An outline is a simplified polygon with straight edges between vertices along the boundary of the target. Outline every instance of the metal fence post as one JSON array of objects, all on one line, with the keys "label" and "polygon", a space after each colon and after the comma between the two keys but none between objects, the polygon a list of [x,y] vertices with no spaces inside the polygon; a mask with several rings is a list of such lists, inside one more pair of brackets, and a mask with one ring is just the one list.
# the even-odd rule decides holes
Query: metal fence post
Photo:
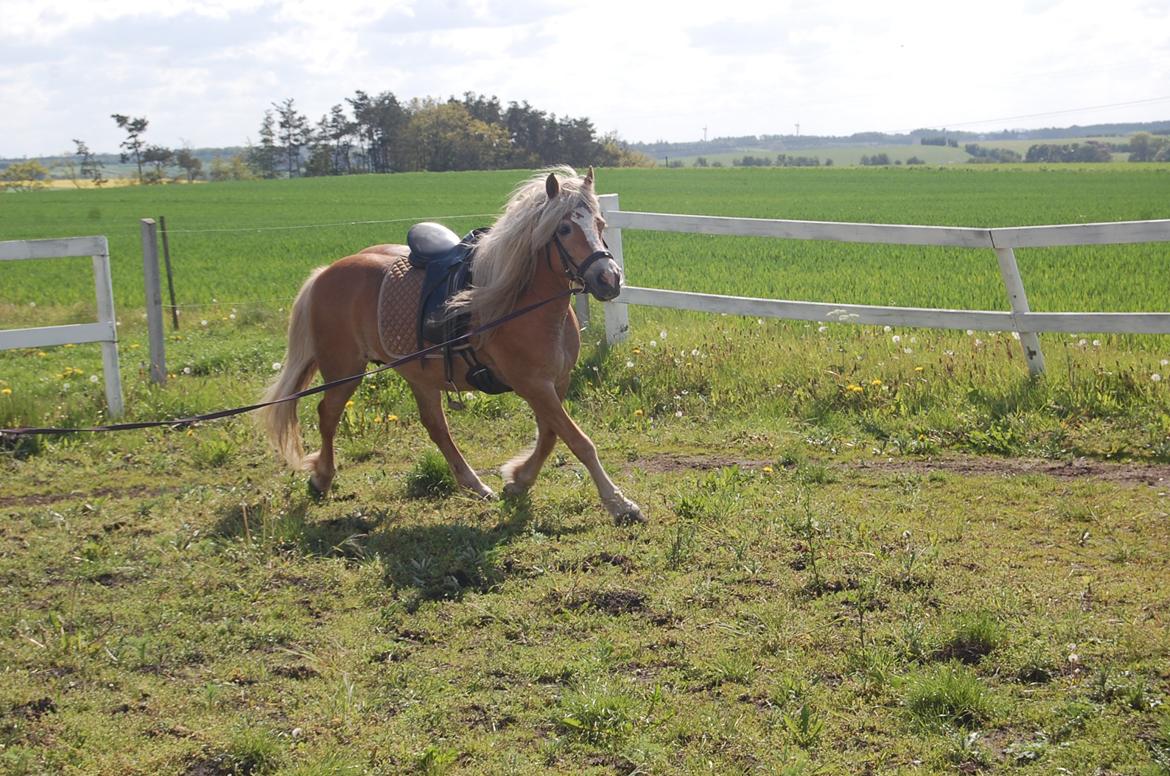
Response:
[{"label": "metal fence post", "polygon": [[[627,339],[629,329],[628,306],[620,301],[621,295],[618,299],[604,304],[605,316],[606,342],[612,345]],[[617,265],[624,271],[624,259],[622,243],[622,230],[618,228],[606,228],[606,241]],[[603,217],[608,213],[620,210],[618,194],[607,194],[599,196]]]},{"label": "metal fence post", "polygon": [[157,384],[164,385],[167,377],[166,368],[161,288],[158,257],[157,228],[154,219],[141,219],[145,297],[149,335],[149,344],[151,363],[151,380]]},{"label": "metal fence post", "polygon": [[[1013,249],[1009,247],[1003,248],[995,248],[1002,278],[1009,297],[1013,315],[1031,312]],[[1045,373],[1045,364],[1037,333],[1017,330],[1031,378]]]}]

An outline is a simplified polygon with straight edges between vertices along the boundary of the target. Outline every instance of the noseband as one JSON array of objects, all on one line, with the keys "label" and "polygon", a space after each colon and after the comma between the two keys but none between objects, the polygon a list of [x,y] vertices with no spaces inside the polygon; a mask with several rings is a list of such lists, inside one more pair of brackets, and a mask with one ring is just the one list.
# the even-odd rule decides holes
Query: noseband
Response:
[{"label": "noseband", "polygon": [[[584,287],[586,274],[594,263],[603,259],[615,259],[602,237],[602,241],[606,248],[592,253],[579,264],[574,263],[571,256],[561,241],[559,235],[554,234],[554,239],[566,277],[579,283]],[[546,260],[551,271],[551,243],[546,246]]]}]

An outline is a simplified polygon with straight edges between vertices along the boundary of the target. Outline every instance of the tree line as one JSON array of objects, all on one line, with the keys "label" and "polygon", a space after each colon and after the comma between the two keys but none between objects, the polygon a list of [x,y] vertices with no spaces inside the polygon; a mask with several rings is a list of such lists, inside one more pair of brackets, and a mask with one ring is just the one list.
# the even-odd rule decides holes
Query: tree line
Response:
[{"label": "tree line", "polygon": [[[633,151],[614,134],[599,134],[589,119],[560,116],[536,109],[526,101],[502,104],[498,98],[467,92],[461,98],[400,100],[390,90],[374,95],[359,90],[313,123],[290,98],[271,104],[260,121],[257,143],[248,143],[246,150],[235,158],[214,160],[208,173],[211,180],[341,175],[345,174],[516,168],[529,168],[562,163],[578,166],[628,166],[653,164],[649,159]],[[149,126],[148,118],[111,114],[126,136],[121,145],[121,162],[134,163],[140,183],[162,182],[169,168],[178,167],[189,181],[204,177],[203,164],[188,148],[175,150],[147,143],[144,136]],[[98,185],[105,181],[101,165],[80,139],[75,141],[83,176]]]}]

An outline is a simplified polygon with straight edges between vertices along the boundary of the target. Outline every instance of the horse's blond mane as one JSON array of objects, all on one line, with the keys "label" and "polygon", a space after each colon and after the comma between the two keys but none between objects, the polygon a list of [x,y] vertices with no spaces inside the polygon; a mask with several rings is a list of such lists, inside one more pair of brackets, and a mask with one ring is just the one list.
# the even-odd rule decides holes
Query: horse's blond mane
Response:
[{"label": "horse's blond mane", "polygon": [[[468,312],[479,322],[493,321],[514,309],[533,276],[540,254],[551,240],[562,219],[578,206],[584,205],[594,212],[600,212],[600,206],[593,188],[571,167],[562,165],[541,170],[515,188],[504,208],[503,213],[478,244],[473,265],[473,286],[453,298],[448,306],[449,313]],[[549,201],[546,191],[546,181],[549,173],[557,175],[560,185],[560,195]],[[490,332],[481,336],[481,342],[490,336]]]}]

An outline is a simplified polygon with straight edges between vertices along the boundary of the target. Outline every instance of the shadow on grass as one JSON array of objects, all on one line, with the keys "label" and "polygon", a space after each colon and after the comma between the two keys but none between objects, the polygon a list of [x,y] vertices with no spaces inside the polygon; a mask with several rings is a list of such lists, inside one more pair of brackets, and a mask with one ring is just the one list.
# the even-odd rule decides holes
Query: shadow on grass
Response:
[{"label": "shadow on grass", "polygon": [[531,503],[527,496],[504,499],[493,508],[499,519],[491,526],[462,522],[417,524],[412,517],[379,509],[358,509],[341,516],[313,521],[310,512],[313,505],[303,500],[281,509],[269,503],[234,505],[222,513],[211,536],[245,543],[265,554],[292,552],[307,557],[343,558],[359,563],[373,561],[381,564],[387,584],[403,592],[407,608],[413,610],[425,601],[460,598],[466,590],[487,591],[505,581],[509,570],[501,559],[511,540],[528,529],[532,520]]}]

